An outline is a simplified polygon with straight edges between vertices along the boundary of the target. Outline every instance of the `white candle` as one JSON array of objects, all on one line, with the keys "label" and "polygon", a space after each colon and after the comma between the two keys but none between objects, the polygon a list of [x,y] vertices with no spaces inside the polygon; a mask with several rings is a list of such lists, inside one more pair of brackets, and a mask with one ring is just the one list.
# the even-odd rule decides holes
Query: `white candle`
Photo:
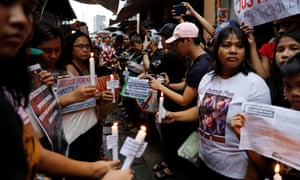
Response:
[{"label": "white candle", "polygon": [[[146,127],[142,125],[140,128],[140,129],[137,134],[135,140],[141,143],[143,143],[145,139],[146,135]],[[123,170],[126,169],[130,168],[131,165],[135,157],[136,156],[126,156],[126,158],[121,169]]]},{"label": "white candle", "polygon": [[[115,103],[116,99],[115,101],[115,88],[111,88],[111,90],[113,97],[112,103]],[[110,76],[110,80],[113,81],[114,81],[114,77],[112,73]]]},{"label": "white candle", "polygon": [[140,142],[143,142],[146,136],[146,127],[142,125],[140,128],[140,129],[137,134],[135,139]]},{"label": "white candle", "polygon": [[275,166],[274,173],[275,171],[274,177],[273,175],[273,180],[282,180],[282,178],[280,174],[279,173],[280,169],[280,165],[277,163]]},{"label": "white candle", "polygon": [[112,151],[113,159],[113,160],[117,160],[118,159],[118,124],[115,122],[111,128],[112,132],[113,137],[114,136],[117,136],[116,139],[117,137],[117,145],[113,147]]},{"label": "white candle", "polygon": [[111,129],[112,127],[112,134],[114,135],[118,135],[118,124],[116,122],[112,125]]},{"label": "white candle", "polygon": [[96,85],[95,78],[95,61],[93,55],[94,57],[94,53],[92,52],[90,53],[89,66],[90,76],[90,80],[91,84],[95,86]]},{"label": "white candle", "polygon": [[161,123],[162,122],[163,108],[164,97],[163,96],[163,92],[161,92],[161,95],[159,99],[159,113],[157,123]]}]

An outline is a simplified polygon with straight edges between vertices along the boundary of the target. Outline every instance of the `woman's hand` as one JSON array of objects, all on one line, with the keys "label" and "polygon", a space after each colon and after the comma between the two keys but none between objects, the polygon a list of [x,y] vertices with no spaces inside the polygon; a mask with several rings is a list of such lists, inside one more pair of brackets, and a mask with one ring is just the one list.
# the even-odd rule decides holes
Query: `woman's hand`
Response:
[{"label": "woman's hand", "polygon": [[157,78],[150,76],[152,75],[147,75],[147,77],[149,80],[149,84],[152,89],[156,90],[160,90],[162,85],[158,80],[155,79]]},{"label": "woman's hand", "polygon": [[55,79],[53,75],[51,75],[53,74],[45,70],[42,70],[39,75],[39,79],[48,86],[50,87],[54,85]]},{"label": "woman's hand", "polygon": [[91,85],[81,85],[71,92],[73,97],[76,99],[76,102],[80,102],[88,99],[93,97],[97,97],[98,96],[98,92],[95,86]]},{"label": "woman's hand", "polygon": [[112,170],[108,171],[102,179],[103,180],[133,180],[134,178],[132,171],[129,169],[125,169],[127,170]]},{"label": "woman's hand", "polygon": [[253,34],[254,30],[253,27],[248,26],[246,23],[242,22],[240,25],[240,29],[247,35],[248,43],[249,41],[250,45],[253,45],[254,44],[256,48],[256,43],[255,38]]},{"label": "woman's hand", "polygon": [[[166,124],[170,124],[176,121],[174,114],[175,112],[166,111],[166,109],[164,109],[162,113],[164,113],[164,117],[162,117],[162,123]],[[158,119],[159,113],[158,111],[156,114],[156,121],[158,124]]]},{"label": "woman's hand", "polygon": [[230,124],[231,122],[231,126],[234,131],[238,137],[239,139],[240,137],[240,128],[241,128],[245,126],[245,123],[246,119],[244,114],[240,113],[237,114],[231,117]]},{"label": "woman's hand", "polygon": [[163,84],[166,86],[170,85],[168,84],[170,83],[168,74],[165,72],[160,73],[161,77],[162,75],[164,79]]},{"label": "woman's hand", "polygon": [[111,101],[113,100],[113,94],[111,90],[104,90],[100,92],[101,94],[101,98],[98,100]]}]

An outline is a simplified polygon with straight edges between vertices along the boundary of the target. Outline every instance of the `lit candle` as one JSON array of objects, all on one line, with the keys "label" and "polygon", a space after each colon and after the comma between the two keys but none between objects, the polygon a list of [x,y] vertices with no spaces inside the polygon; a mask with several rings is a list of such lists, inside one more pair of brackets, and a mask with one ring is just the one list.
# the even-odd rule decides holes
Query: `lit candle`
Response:
[{"label": "lit candle", "polygon": [[[115,101],[115,88],[111,88],[111,90],[113,97],[112,103],[115,103],[116,99]],[[114,77],[112,73],[110,76],[110,80],[113,81],[114,81]]]},{"label": "lit candle", "polygon": [[117,145],[113,147],[112,151],[113,159],[113,160],[117,160],[118,158],[118,124],[115,122],[111,128],[112,132],[112,135],[115,136],[116,136],[117,141]]},{"label": "lit candle", "polygon": [[119,125],[115,122],[114,124],[113,122],[112,129],[112,135],[118,135],[118,126],[116,125]]},{"label": "lit candle", "polygon": [[[142,125],[140,128],[140,129],[137,134],[135,140],[140,143],[140,144],[144,142],[146,135],[146,127]],[[131,165],[135,157],[136,156],[126,156],[126,158],[123,165],[121,169],[124,170],[124,169],[128,169]]]},{"label": "lit candle", "polygon": [[142,125],[140,128],[140,129],[137,134],[135,140],[139,141],[140,142],[144,142],[144,140],[146,136],[146,127]]},{"label": "lit candle", "polygon": [[92,52],[90,53],[89,66],[90,76],[90,80],[91,84],[95,86],[96,85],[95,76],[95,61],[93,55],[94,57],[94,53]]},{"label": "lit candle", "polygon": [[157,123],[161,123],[162,122],[163,108],[164,97],[163,96],[163,92],[161,92],[161,95],[159,99],[159,113]]},{"label": "lit candle", "polygon": [[280,167],[279,163],[278,162],[275,166],[274,171],[275,173],[273,177],[273,180],[282,180],[282,178],[280,174],[279,175]]}]

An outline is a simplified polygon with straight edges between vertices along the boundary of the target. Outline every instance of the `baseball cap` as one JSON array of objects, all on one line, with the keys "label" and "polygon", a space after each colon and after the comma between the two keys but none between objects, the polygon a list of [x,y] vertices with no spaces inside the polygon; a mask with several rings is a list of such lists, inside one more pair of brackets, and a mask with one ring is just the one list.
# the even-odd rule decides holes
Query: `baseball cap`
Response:
[{"label": "baseball cap", "polygon": [[163,35],[167,37],[167,38],[171,37],[176,26],[176,24],[174,23],[166,23],[159,31],[158,33],[159,35]]},{"label": "baseball cap", "polygon": [[240,28],[240,26],[238,22],[234,20],[228,20],[223,22],[220,24],[220,25],[216,27],[215,33],[214,37],[216,37],[219,32],[223,29],[227,27],[233,27]]},{"label": "baseball cap", "polygon": [[199,30],[197,26],[193,23],[189,22],[185,22],[178,24],[175,28],[173,34],[170,38],[165,41],[167,43],[171,43],[180,38],[195,38],[199,36]]}]

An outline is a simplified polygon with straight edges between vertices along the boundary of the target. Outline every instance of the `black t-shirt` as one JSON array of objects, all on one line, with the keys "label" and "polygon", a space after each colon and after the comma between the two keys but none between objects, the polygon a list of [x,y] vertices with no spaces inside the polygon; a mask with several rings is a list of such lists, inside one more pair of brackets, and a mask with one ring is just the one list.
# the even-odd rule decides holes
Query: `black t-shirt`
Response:
[{"label": "black t-shirt", "polygon": [[[183,58],[178,55],[178,53],[174,52],[169,52],[171,53],[166,53],[161,57],[160,62],[156,67],[156,68],[151,69],[153,74],[158,74],[162,72],[166,72],[168,75],[170,84],[171,83],[180,83],[185,77],[185,75],[187,71],[187,64],[186,66],[187,61],[186,58]],[[164,99],[164,107],[169,110],[172,111],[177,111],[185,109],[186,108],[184,108],[173,101],[166,97]],[[182,91],[174,91],[181,94],[184,92]]]},{"label": "black t-shirt", "polygon": [[196,59],[191,66],[187,74],[186,79],[187,86],[189,86],[198,89],[198,86],[203,76],[210,70],[211,64],[211,58],[208,53],[204,53],[196,58]]},{"label": "black t-shirt", "polygon": [[1,126],[0,135],[1,139],[2,147],[0,151],[1,155],[1,163],[5,166],[2,166],[1,175],[1,179],[26,179],[29,171],[27,162],[27,158],[24,150],[23,141],[23,123],[19,116],[14,109],[7,99],[2,90],[0,90],[0,104],[1,122]]}]

